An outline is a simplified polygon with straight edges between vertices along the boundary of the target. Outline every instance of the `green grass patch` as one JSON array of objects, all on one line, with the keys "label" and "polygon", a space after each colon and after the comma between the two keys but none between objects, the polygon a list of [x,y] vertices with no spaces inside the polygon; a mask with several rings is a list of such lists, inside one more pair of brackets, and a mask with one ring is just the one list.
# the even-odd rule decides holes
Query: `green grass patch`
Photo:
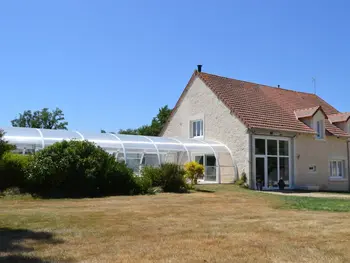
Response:
[{"label": "green grass patch", "polygon": [[350,200],[345,199],[329,198],[304,197],[290,196],[279,197],[283,203],[278,208],[286,209],[309,210],[320,211],[343,212],[350,212]]}]

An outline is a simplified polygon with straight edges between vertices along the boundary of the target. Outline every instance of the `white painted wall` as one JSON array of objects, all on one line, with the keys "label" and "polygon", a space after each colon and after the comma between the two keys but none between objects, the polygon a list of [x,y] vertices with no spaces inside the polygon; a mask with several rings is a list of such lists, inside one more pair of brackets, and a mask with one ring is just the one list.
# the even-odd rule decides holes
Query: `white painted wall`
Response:
[{"label": "white painted wall", "polygon": [[[193,82],[187,93],[167,127],[162,136],[172,137],[170,136],[179,136],[188,138],[190,134],[190,121],[202,118],[204,121],[204,139],[208,140],[213,139],[221,142],[228,146],[232,152],[239,176],[244,170],[248,178],[250,174],[249,165],[249,136],[247,132],[247,128],[234,116],[230,112],[230,111],[203,82],[202,80],[197,77]],[[232,183],[237,174],[222,172],[226,169],[222,169],[221,178],[221,183]]]}]

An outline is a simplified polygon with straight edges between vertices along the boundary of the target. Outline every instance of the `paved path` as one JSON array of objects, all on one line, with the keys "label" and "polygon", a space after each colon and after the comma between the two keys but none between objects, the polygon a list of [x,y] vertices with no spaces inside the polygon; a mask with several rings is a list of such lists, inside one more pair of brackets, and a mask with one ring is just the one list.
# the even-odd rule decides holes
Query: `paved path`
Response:
[{"label": "paved path", "polygon": [[280,195],[289,196],[294,196],[309,197],[328,198],[329,198],[350,199],[350,194],[335,193],[317,192],[287,192],[269,191],[261,191],[264,193]]}]

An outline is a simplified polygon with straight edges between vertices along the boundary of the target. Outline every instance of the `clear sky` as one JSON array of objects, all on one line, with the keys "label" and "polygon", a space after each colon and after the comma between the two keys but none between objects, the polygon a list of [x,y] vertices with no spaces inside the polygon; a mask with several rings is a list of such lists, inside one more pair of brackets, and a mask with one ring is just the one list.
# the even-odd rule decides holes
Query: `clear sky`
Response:
[{"label": "clear sky", "polygon": [[308,92],[313,92],[312,77],[316,78],[317,94],[341,111],[350,111],[350,88],[349,81],[350,59],[350,1],[288,0],[196,1],[181,0],[171,1],[132,1],[102,0],[20,1],[0,1],[0,126],[9,126],[12,119],[23,110],[60,107],[64,112],[70,128],[86,131],[97,131],[104,129],[111,131],[121,128],[135,128],[150,121],[160,107],[166,104],[174,106],[197,64],[203,64],[203,71],[233,78]]}]

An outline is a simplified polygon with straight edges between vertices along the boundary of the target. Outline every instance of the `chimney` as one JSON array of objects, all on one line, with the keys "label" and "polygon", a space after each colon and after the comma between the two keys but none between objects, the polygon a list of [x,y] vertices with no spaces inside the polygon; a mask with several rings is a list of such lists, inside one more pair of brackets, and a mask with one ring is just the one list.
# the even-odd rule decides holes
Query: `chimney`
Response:
[{"label": "chimney", "polygon": [[202,71],[202,65],[197,65],[197,71],[200,72]]}]

